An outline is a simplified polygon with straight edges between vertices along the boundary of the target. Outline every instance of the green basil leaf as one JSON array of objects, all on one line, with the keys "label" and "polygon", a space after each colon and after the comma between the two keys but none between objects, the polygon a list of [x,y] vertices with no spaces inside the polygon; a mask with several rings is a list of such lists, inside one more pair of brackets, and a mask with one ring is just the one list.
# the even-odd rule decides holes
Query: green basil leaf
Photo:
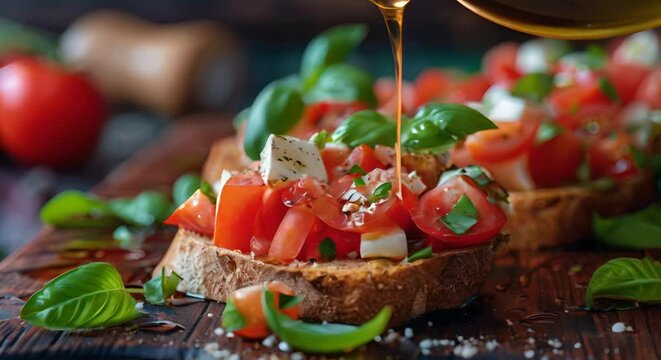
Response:
[{"label": "green basil leaf", "polygon": [[382,333],[386,328],[390,319],[392,311],[389,306],[384,307],[374,318],[360,326],[330,323],[320,324],[313,324],[291,319],[287,315],[277,312],[273,293],[265,289],[262,294],[262,306],[269,328],[281,339],[296,349],[312,353],[327,353],[348,352],[364,344],[371,342],[373,338]]},{"label": "green basil leaf", "polygon": [[222,315],[222,324],[223,328],[227,331],[235,331],[243,328],[248,324],[243,316],[238,310],[231,297],[229,297],[224,308]]},{"label": "green basil leaf", "polygon": [[362,176],[366,175],[366,173],[358,164],[354,164],[349,170],[347,174],[358,174]]},{"label": "green basil leaf", "polygon": [[439,180],[438,185],[442,184],[454,177],[462,175],[468,176],[474,180],[479,186],[485,186],[491,183],[492,181],[487,175],[481,167],[476,165],[472,165],[465,167],[452,170],[446,171],[442,174]]},{"label": "green basil leaf", "polygon": [[320,150],[324,149],[326,143],[330,142],[330,135],[327,130],[321,130],[311,136],[310,141],[314,143]]},{"label": "green basil leaf", "polygon": [[313,103],[323,101],[360,101],[371,107],[376,106],[376,99],[373,89],[374,80],[372,76],[366,72],[352,65],[339,63],[330,66],[323,71],[314,85],[306,92],[305,99],[305,103]]},{"label": "green basil leaf", "polygon": [[402,143],[403,147],[417,153],[442,153],[452,148],[458,140],[443,130],[431,119],[424,118],[422,119],[415,119],[405,127],[402,136]]},{"label": "green basil leaf", "polygon": [[107,263],[96,262],[80,266],[61,275],[47,283],[44,287],[30,297],[21,310],[20,317],[33,325],[55,330],[68,330],[88,328],[109,327],[127,322],[139,316],[139,312],[135,308],[136,302],[126,290],[119,272],[111,265]]},{"label": "green basil leaf", "polygon": [[135,225],[148,226],[164,220],[171,214],[171,203],[163,193],[154,191],[144,191],[133,199],[123,198],[110,201],[110,206],[116,216],[124,221]]},{"label": "green basil leaf", "polygon": [[466,234],[469,229],[477,223],[478,210],[468,196],[462,194],[462,196],[453,207],[449,213],[441,217],[439,220],[453,232],[458,235]]},{"label": "green basil leaf", "polygon": [[387,198],[389,196],[392,189],[392,183],[390,182],[385,182],[376,187],[373,191],[369,198],[370,202],[375,202],[381,199]]},{"label": "green basil leaf", "polygon": [[285,294],[279,294],[279,308],[282,310],[290,308],[296,305],[302,301],[304,296],[300,295],[293,296]]},{"label": "green basil leaf", "polygon": [[331,261],[335,259],[336,255],[336,245],[334,241],[330,238],[326,237],[319,244],[318,248],[320,255],[323,259],[327,261]]},{"label": "green basil leaf", "polygon": [[266,86],[257,96],[253,104],[247,121],[246,130],[244,141],[244,150],[249,157],[254,160],[258,160],[268,137],[272,134],[280,135],[285,134],[297,124],[303,114],[304,108],[303,100],[300,92],[298,88],[292,84],[293,80],[289,79],[282,79],[274,82]]},{"label": "green basil leaf", "polygon": [[646,208],[637,212],[610,218],[603,218],[596,214],[593,216],[593,230],[598,241],[603,244],[613,247],[621,248],[642,249],[646,249],[661,248],[661,204],[652,204]]},{"label": "green basil leaf", "polygon": [[196,190],[200,188],[201,180],[199,176],[194,174],[186,174],[181,176],[177,179],[173,185],[172,190],[172,197],[174,204],[174,206],[178,206],[182,204],[191,197]]},{"label": "green basil leaf", "polygon": [[407,257],[405,262],[411,263],[416,261],[419,260],[431,258],[433,255],[432,247],[428,246]]},{"label": "green basil leaf", "polygon": [[356,177],[353,182],[354,186],[358,187],[361,186],[365,186],[366,184],[365,180],[361,177]]},{"label": "green basil leaf", "polygon": [[43,57],[47,57],[57,62],[61,62],[57,35],[33,28],[5,19],[0,19],[0,55],[3,55],[17,52],[25,54],[35,54]]},{"label": "green basil leaf", "polygon": [[308,45],[303,55],[301,65],[300,73],[303,78],[305,83],[310,84],[315,82],[315,76],[323,69],[334,64],[343,62],[348,56],[364,39],[367,34],[367,27],[363,24],[347,24],[334,27],[327,30],[316,36]]},{"label": "green basil leaf", "polygon": [[593,70],[602,69],[606,61],[607,55],[605,50],[602,46],[594,45],[589,45],[584,52],[576,52],[563,56],[560,60],[561,63],[571,65],[577,68],[585,68]]},{"label": "green basil leaf", "polygon": [[560,125],[556,123],[550,122],[544,122],[539,126],[536,138],[536,144],[539,145],[549,141],[553,139],[564,132],[564,128]]},{"label": "green basil leaf", "polygon": [[642,150],[636,146],[632,145],[629,148],[629,153],[630,153],[633,160],[635,166],[639,169],[644,169],[647,167],[648,161],[648,157],[646,153]]},{"label": "green basil leaf", "polygon": [[630,258],[617,258],[610,261],[598,268],[593,274],[586,291],[586,302],[588,307],[597,310],[612,310],[622,308],[622,302],[661,304],[661,263],[649,258],[640,259]]},{"label": "green basil leaf", "polygon": [[599,82],[599,87],[601,90],[611,101],[616,102],[620,102],[620,98],[616,88],[610,80],[606,78],[601,78]]},{"label": "green basil leaf", "polygon": [[73,190],[69,190],[56,195],[43,206],[40,212],[40,218],[42,222],[58,227],[109,227],[116,226],[118,223],[111,209],[105,201],[101,200],[82,192]]},{"label": "green basil leaf", "polygon": [[552,90],[554,83],[552,75],[543,73],[530,73],[518,79],[511,91],[512,95],[522,98],[538,102],[541,102]]},{"label": "green basil leaf", "polygon": [[152,304],[159,305],[163,305],[176,291],[176,289],[182,279],[178,274],[173,271],[170,275],[165,275],[165,268],[162,268],[161,274],[151,279],[143,285],[145,300]]},{"label": "green basil leaf", "polygon": [[381,114],[372,110],[364,110],[352,114],[336,129],[332,135],[332,141],[338,143],[343,143],[353,148],[363,144],[365,144],[373,147],[377,145],[394,146],[396,139],[396,124]]},{"label": "green basil leaf", "polygon": [[217,195],[213,187],[210,183],[206,181],[202,181],[199,188],[201,192],[211,200],[211,202],[215,204],[217,200]]}]

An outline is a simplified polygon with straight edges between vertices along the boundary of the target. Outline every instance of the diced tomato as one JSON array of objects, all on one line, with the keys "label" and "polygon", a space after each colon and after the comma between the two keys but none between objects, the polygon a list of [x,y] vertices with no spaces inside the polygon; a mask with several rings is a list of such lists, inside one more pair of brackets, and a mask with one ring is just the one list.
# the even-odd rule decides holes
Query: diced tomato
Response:
[{"label": "diced tomato", "polygon": [[338,177],[344,174],[344,170],[342,166],[348,157],[351,152],[348,147],[334,146],[327,146],[321,150],[321,155],[323,163],[330,181],[332,181]]},{"label": "diced tomato", "polygon": [[452,78],[445,70],[432,68],[423,71],[416,79],[414,84],[416,97],[416,108],[421,106],[445,94],[449,90],[452,85]]},{"label": "diced tomato", "polygon": [[369,172],[377,168],[384,169],[385,165],[375,157],[374,149],[372,149],[369,145],[363,144],[353,149],[353,150],[347,159],[344,165],[345,169],[349,170],[353,165],[357,165],[361,167],[365,172]]},{"label": "diced tomato", "polygon": [[335,251],[336,258],[342,259],[347,257],[348,254],[354,252],[357,256],[360,251],[360,234],[352,232],[344,231],[335,229],[326,225],[324,225],[321,230],[313,233],[307,238],[304,246],[299,255],[300,260],[307,260],[314,259],[318,261],[322,259],[319,252],[319,245],[324,239],[329,238],[335,243],[336,253]]},{"label": "diced tomato", "polygon": [[[261,297],[263,289],[263,285],[259,284],[243,288],[236,290],[231,294],[231,298],[237,309],[247,324],[244,328],[234,331],[238,335],[245,338],[258,339],[266,337],[270,333],[263,310]],[[279,305],[280,294],[295,296],[295,292],[282,282],[276,281],[272,281],[267,284],[267,289],[273,293],[276,307],[281,312],[294,319],[298,319],[300,311],[298,304],[289,308],[280,310]]]},{"label": "diced tomato", "polygon": [[236,175],[230,178],[223,188],[217,202],[216,221],[214,233],[214,244],[220,247],[233,250],[239,250],[245,253],[250,252],[250,241],[255,232],[258,217],[263,204],[263,198],[267,187],[259,176]]},{"label": "diced tomato", "polygon": [[516,61],[519,45],[512,42],[507,42],[496,46],[487,52],[483,58],[482,67],[485,75],[491,82],[496,83],[503,81],[507,82],[512,81],[521,76],[516,66]]},{"label": "diced tomato", "polygon": [[345,175],[337,179],[331,183],[328,189],[327,193],[333,197],[337,199],[349,189],[353,184],[355,180],[361,174],[352,174],[348,175]]},{"label": "diced tomato", "polygon": [[642,83],[638,89],[634,100],[645,103],[653,109],[661,109],[661,65],[652,71]]},{"label": "diced tomato", "polygon": [[633,100],[636,95],[637,90],[641,84],[649,74],[650,70],[644,66],[631,63],[629,64],[618,64],[610,61],[605,68],[606,77],[612,82],[617,91],[617,93],[622,102],[625,104]]},{"label": "diced tomato", "polygon": [[471,158],[479,163],[492,163],[505,161],[516,157],[530,150],[534,143],[540,123],[538,120],[525,118],[519,121],[497,123],[498,129],[482,131],[468,136],[464,144]]},{"label": "diced tomato", "polygon": [[315,125],[319,128],[334,130],[339,124],[342,121],[351,114],[358,111],[363,110],[368,108],[362,101],[352,101],[348,102],[342,101],[323,101],[309,105],[305,110],[303,118],[306,123],[311,125]]},{"label": "diced tomato", "polygon": [[279,226],[269,249],[268,256],[284,260],[291,260],[296,258],[301,250],[317,219],[313,213],[307,209],[302,207],[292,207],[287,210],[287,212]]},{"label": "diced tomato", "polygon": [[549,187],[558,186],[572,181],[576,179],[577,171],[583,159],[583,146],[581,140],[572,133],[565,130],[565,131],[554,138],[537,146],[534,146],[530,152],[528,159],[528,167],[531,175],[535,183],[538,187]]},{"label": "diced tomato", "polygon": [[293,184],[289,187],[288,191],[283,192],[282,197],[283,201],[286,206],[292,207],[300,205],[306,205],[315,199],[326,195],[326,191],[320,182],[316,178],[306,176]]},{"label": "diced tomato", "polygon": [[590,146],[588,152],[588,159],[592,178],[595,179],[606,177],[616,180],[622,180],[636,174],[638,171],[630,152],[630,144],[625,135],[621,133],[599,139]]},{"label": "diced tomato", "polygon": [[[377,99],[378,108],[383,112],[388,114],[395,115],[397,103],[396,94],[396,88],[394,79],[388,78],[380,78],[375,82],[374,87],[375,95]],[[416,97],[415,87],[411,82],[404,81],[402,85],[402,113],[405,114],[412,115],[416,110]]]},{"label": "diced tomato", "polygon": [[447,102],[456,103],[463,103],[473,101],[480,101],[485,93],[490,87],[493,84],[483,75],[477,74],[479,75],[474,75],[462,81],[452,90],[448,93]]},{"label": "diced tomato", "polygon": [[255,236],[263,239],[272,240],[282,220],[289,209],[283,202],[283,194],[290,189],[291,183],[286,183],[276,187],[268,187],[265,191],[263,197],[263,205],[260,212],[257,229]]},{"label": "diced tomato", "polygon": [[570,130],[575,130],[584,128],[589,124],[595,124],[599,126],[595,129],[601,132],[607,132],[613,128],[616,125],[615,120],[617,116],[619,108],[619,105],[612,103],[590,103],[576,108],[574,111],[558,113],[557,122],[563,125]]},{"label": "diced tomato", "polygon": [[208,236],[213,236],[216,206],[209,198],[198,189],[194,194],[174,211],[164,222],[165,224],[178,226],[184,229],[196,232]]},{"label": "diced tomato", "polygon": [[[433,189],[423,195],[418,206],[413,210],[412,215],[413,220],[418,227],[429,236],[433,237],[432,244],[435,250],[447,247],[461,247],[481,244],[487,242],[495,237],[505,224],[507,219],[503,210],[497,205],[490,202],[484,192],[468,176],[457,176],[445,182],[440,186]],[[438,219],[449,213],[457,202],[463,195],[467,196],[478,210],[477,221],[464,235],[457,235]]]},{"label": "diced tomato", "polygon": [[[607,96],[599,86],[599,80],[596,78],[592,78],[582,83],[578,83],[564,87],[554,89],[548,97],[547,100],[555,112],[560,117],[566,117],[569,119],[573,119],[581,108],[591,106],[599,106],[604,107],[613,105],[613,101]],[[573,129],[581,124],[571,124],[578,121],[571,120],[566,120],[566,125]]]}]

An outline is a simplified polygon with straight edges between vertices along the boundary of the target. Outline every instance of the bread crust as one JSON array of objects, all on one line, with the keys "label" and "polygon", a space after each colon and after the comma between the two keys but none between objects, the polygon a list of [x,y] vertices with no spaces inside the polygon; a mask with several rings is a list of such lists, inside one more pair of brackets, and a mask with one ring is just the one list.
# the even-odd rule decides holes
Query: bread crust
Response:
[{"label": "bread crust", "polygon": [[325,321],[360,324],[370,319],[384,306],[390,305],[393,309],[390,325],[397,326],[412,318],[433,310],[458,308],[475,296],[484,280],[491,271],[495,258],[506,242],[506,236],[500,236],[488,244],[434,254],[432,258],[404,264],[382,259],[370,261],[360,259],[354,260],[338,260],[326,263],[295,262],[289,265],[282,265],[267,263],[238,252],[217,247],[209,239],[189,231],[180,229],[167,253],[155,272],[162,267],[174,271],[183,278],[177,290],[202,295],[206,298],[224,302],[232,291],[247,286],[274,280],[283,282],[304,298],[300,304],[302,317],[317,322]]}]

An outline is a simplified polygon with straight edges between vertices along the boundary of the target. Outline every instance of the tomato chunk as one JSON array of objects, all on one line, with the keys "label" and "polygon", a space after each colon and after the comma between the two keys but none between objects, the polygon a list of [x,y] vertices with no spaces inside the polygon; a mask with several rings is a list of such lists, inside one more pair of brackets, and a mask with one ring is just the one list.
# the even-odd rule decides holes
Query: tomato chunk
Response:
[{"label": "tomato chunk", "polygon": [[369,172],[377,168],[385,169],[385,165],[375,156],[374,149],[368,145],[363,144],[353,149],[353,150],[347,159],[345,163],[345,167],[348,171],[354,164],[360,166],[365,172]]},{"label": "tomato chunk", "polygon": [[276,232],[271,245],[269,249],[268,256],[284,260],[292,260],[296,258],[301,250],[317,219],[315,215],[307,209],[302,207],[293,207],[288,210]]},{"label": "tomato chunk", "polygon": [[630,151],[630,145],[624,134],[617,134],[614,136],[605,137],[595,142],[589,147],[588,154],[588,160],[592,178],[595,179],[606,177],[616,180],[622,180],[639,173]]},{"label": "tomato chunk", "polygon": [[464,144],[471,158],[479,163],[491,163],[504,161],[515,158],[525,152],[531,149],[535,140],[539,125],[539,121],[527,119],[513,122],[498,122],[498,129],[482,131],[468,136]]},{"label": "tomato chunk", "polygon": [[184,229],[196,232],[208,236],[213,236],[216,207],[208,196],[197,190],[194,194],[174,211],[164,222],[165,224],[178,226]]},{"label": "tomato chunk", "polygon": [[576,179],[578,169],[583,159],[583,146],[581,140],[571,133],[565,131],[554,138],[533,148],[530,153],[528,159],[528,167],[531,175],[536,185],[540,187],[549,187],[558,186],[572,181]]},{"label": "tomato chunk", "polygon": [[[261,296],[263,289],[263,284],[246,287],[236,290],[231,294],[231,298],[239,312],[246,322],[246,326],[240,329],[235,331],[235,334],[246,338],[257,339],[267,337],[270,332],[265,317],[262,306]],[[267,284],[268,290],[274,293],[276,307],[279,307],[280,294],[295,296],[295,292],[282,282],[276,281],[272,281]],[[294,319],[298,319],[299,315],[299,309],[298,304],[294,306],[280,311],[285,314]]]}]

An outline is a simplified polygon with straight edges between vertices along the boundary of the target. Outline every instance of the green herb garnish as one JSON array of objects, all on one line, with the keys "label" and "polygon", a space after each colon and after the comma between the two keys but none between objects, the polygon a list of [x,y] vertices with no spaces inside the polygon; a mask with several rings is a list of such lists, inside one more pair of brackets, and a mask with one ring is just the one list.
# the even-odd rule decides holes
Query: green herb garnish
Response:
[{"label": "green herb garnish", "polygon": [[170,275],[165,275],[165,268],[162,268],[160,275],[153,278],[143,285],[145,299],[150,303],[157,305],[163,305],[176,291],[176,289],[182,279],[174,270]]},{"label": "green herb garnish", "polygon": [[215,204],[217,199],[217,195],[213,187],[210,183],[206,181],[202,181],[199,188],[202,193],[203,194],[208,197],[211,202]]},{"label": "green herb garnish", "polygon": [[386,198],[389,196],[392,189],[392,183],[390,182],[385,182],[376,187],[373,191],[369,198],[370,203],[371,202],[375,202],[382,199]]},{"label": "green herb garnish", "polygon": [[290,295],[280,293],[279,296],[279,307],[282,311],[283,310],[293,307],[299,303],[303,300],[303,296],[301,295],[292,296]]},{"label": "green herb garnish", "polygon": [[235,331],[244,328],[247,324],[245,319],[238,310],[230,295],[227,300],[222,314],[222,324],[223,328],[227,331]]},{"label": "green herb garnish", "polygon": [[134,198],[124,198],[111,200],[109,204],[114,214],[123,221],[131,224],[143,226],[148,226],[164,220],[171,214],[172,208],[170,201],[163,193],[154,191],[144,191]]},{"label": "green herb garnish", "polygon": [[332,135],[332,141],[345,144],[353,148],[365,144],[372,147],[379,145],[394,146],[396,138],[396,124],[378,112],[373,110],[363,110],[352,114],[336,129]]},{"label": "green herb garnish", "polygon": [[612,101],[615,102],[619,102],[620,98],[616,88],[610,80],[606,78],[601,78],[599,81],[599,87],[604,94]]},{"label": "green herb garnish", "polygon": [[330,141],[330,135],[327,130],[321,130],[311,136],[310,141],[314,143],[317,147],[319,150],[324,149],[326,143]]},{"label": "green herb garnish", "polygon": [[558,136],[564,132],[564,127],[556,123],[550,122],[543,122],[539,127],[537,132],[535,144],[539,145],[547,142],[553,139]]},{"label": "green herb garnish", "polygon": [[358,174],[362,176],[366,175],[366,172],[358,164],[354,164],[349,170],[347,173],[348,174]]},{"label": "green herb garnish", "polygon": [[511,92],[514,96],[534,101],[540,102],[551,92],[554,83],[552,75],[543,73],[532,73],[524,76],[517,80]]},{"label": "green herb garnish", "polygon": [[376,105],[376,100],[373,88],[374,80],[370,74],[352,65],[339,63],[328,67],[321,72],[317,81],[307,91],[304,98],[306,103],[312,103],[331,100],[348,101],[360,101],[372,108]]},{"label": "green herb garnish", "polygon": [[411,263],[416,261],[419,260],[431,258],[433,255],[432,248],[429,246],[418,251],[411,255],[406,258],[406,262]]},{"label": "green herb garnish", "polygon": [[334,241],[330,238],[326,236],[320,243],[318,247],[319,252],[321,257],[326,261],[331,261],[335,259],[336,255],[336,245]]},{"label": "green herb garnish", "polygon": [[492,181],[487,175],[481,167],[476,165],[471,165],[466,167],[452,170],[446,171],[442,174],[439,180],[438,185],[442,184],[454,177],[463,175],[468,176],[474,180],[479,186],[485,186],[491,183]]},{"label": "green herb garnish", "polygon": [[83,227],[110,227],[115,226],[119,223],[109,205],[104,201],[82,192],[73,190],[68,190],[57,195],[47,202],[41,209],[40,216],[41,221],[47,224],[62,228]]},{"label": "green herb garnish", "polygon": [[466,234],[467,231],[478,222],[477,220],[478,212],[475,206],[468,196],[462,195],[449,213],[441,217],[439,220],[453,232],[458,235]]},{"label": "green herb garnish", "polygon": [[354,186],[358,187],[362,186],[366,186],[366,183],[362,177],[356,177],[353,182]]}]

